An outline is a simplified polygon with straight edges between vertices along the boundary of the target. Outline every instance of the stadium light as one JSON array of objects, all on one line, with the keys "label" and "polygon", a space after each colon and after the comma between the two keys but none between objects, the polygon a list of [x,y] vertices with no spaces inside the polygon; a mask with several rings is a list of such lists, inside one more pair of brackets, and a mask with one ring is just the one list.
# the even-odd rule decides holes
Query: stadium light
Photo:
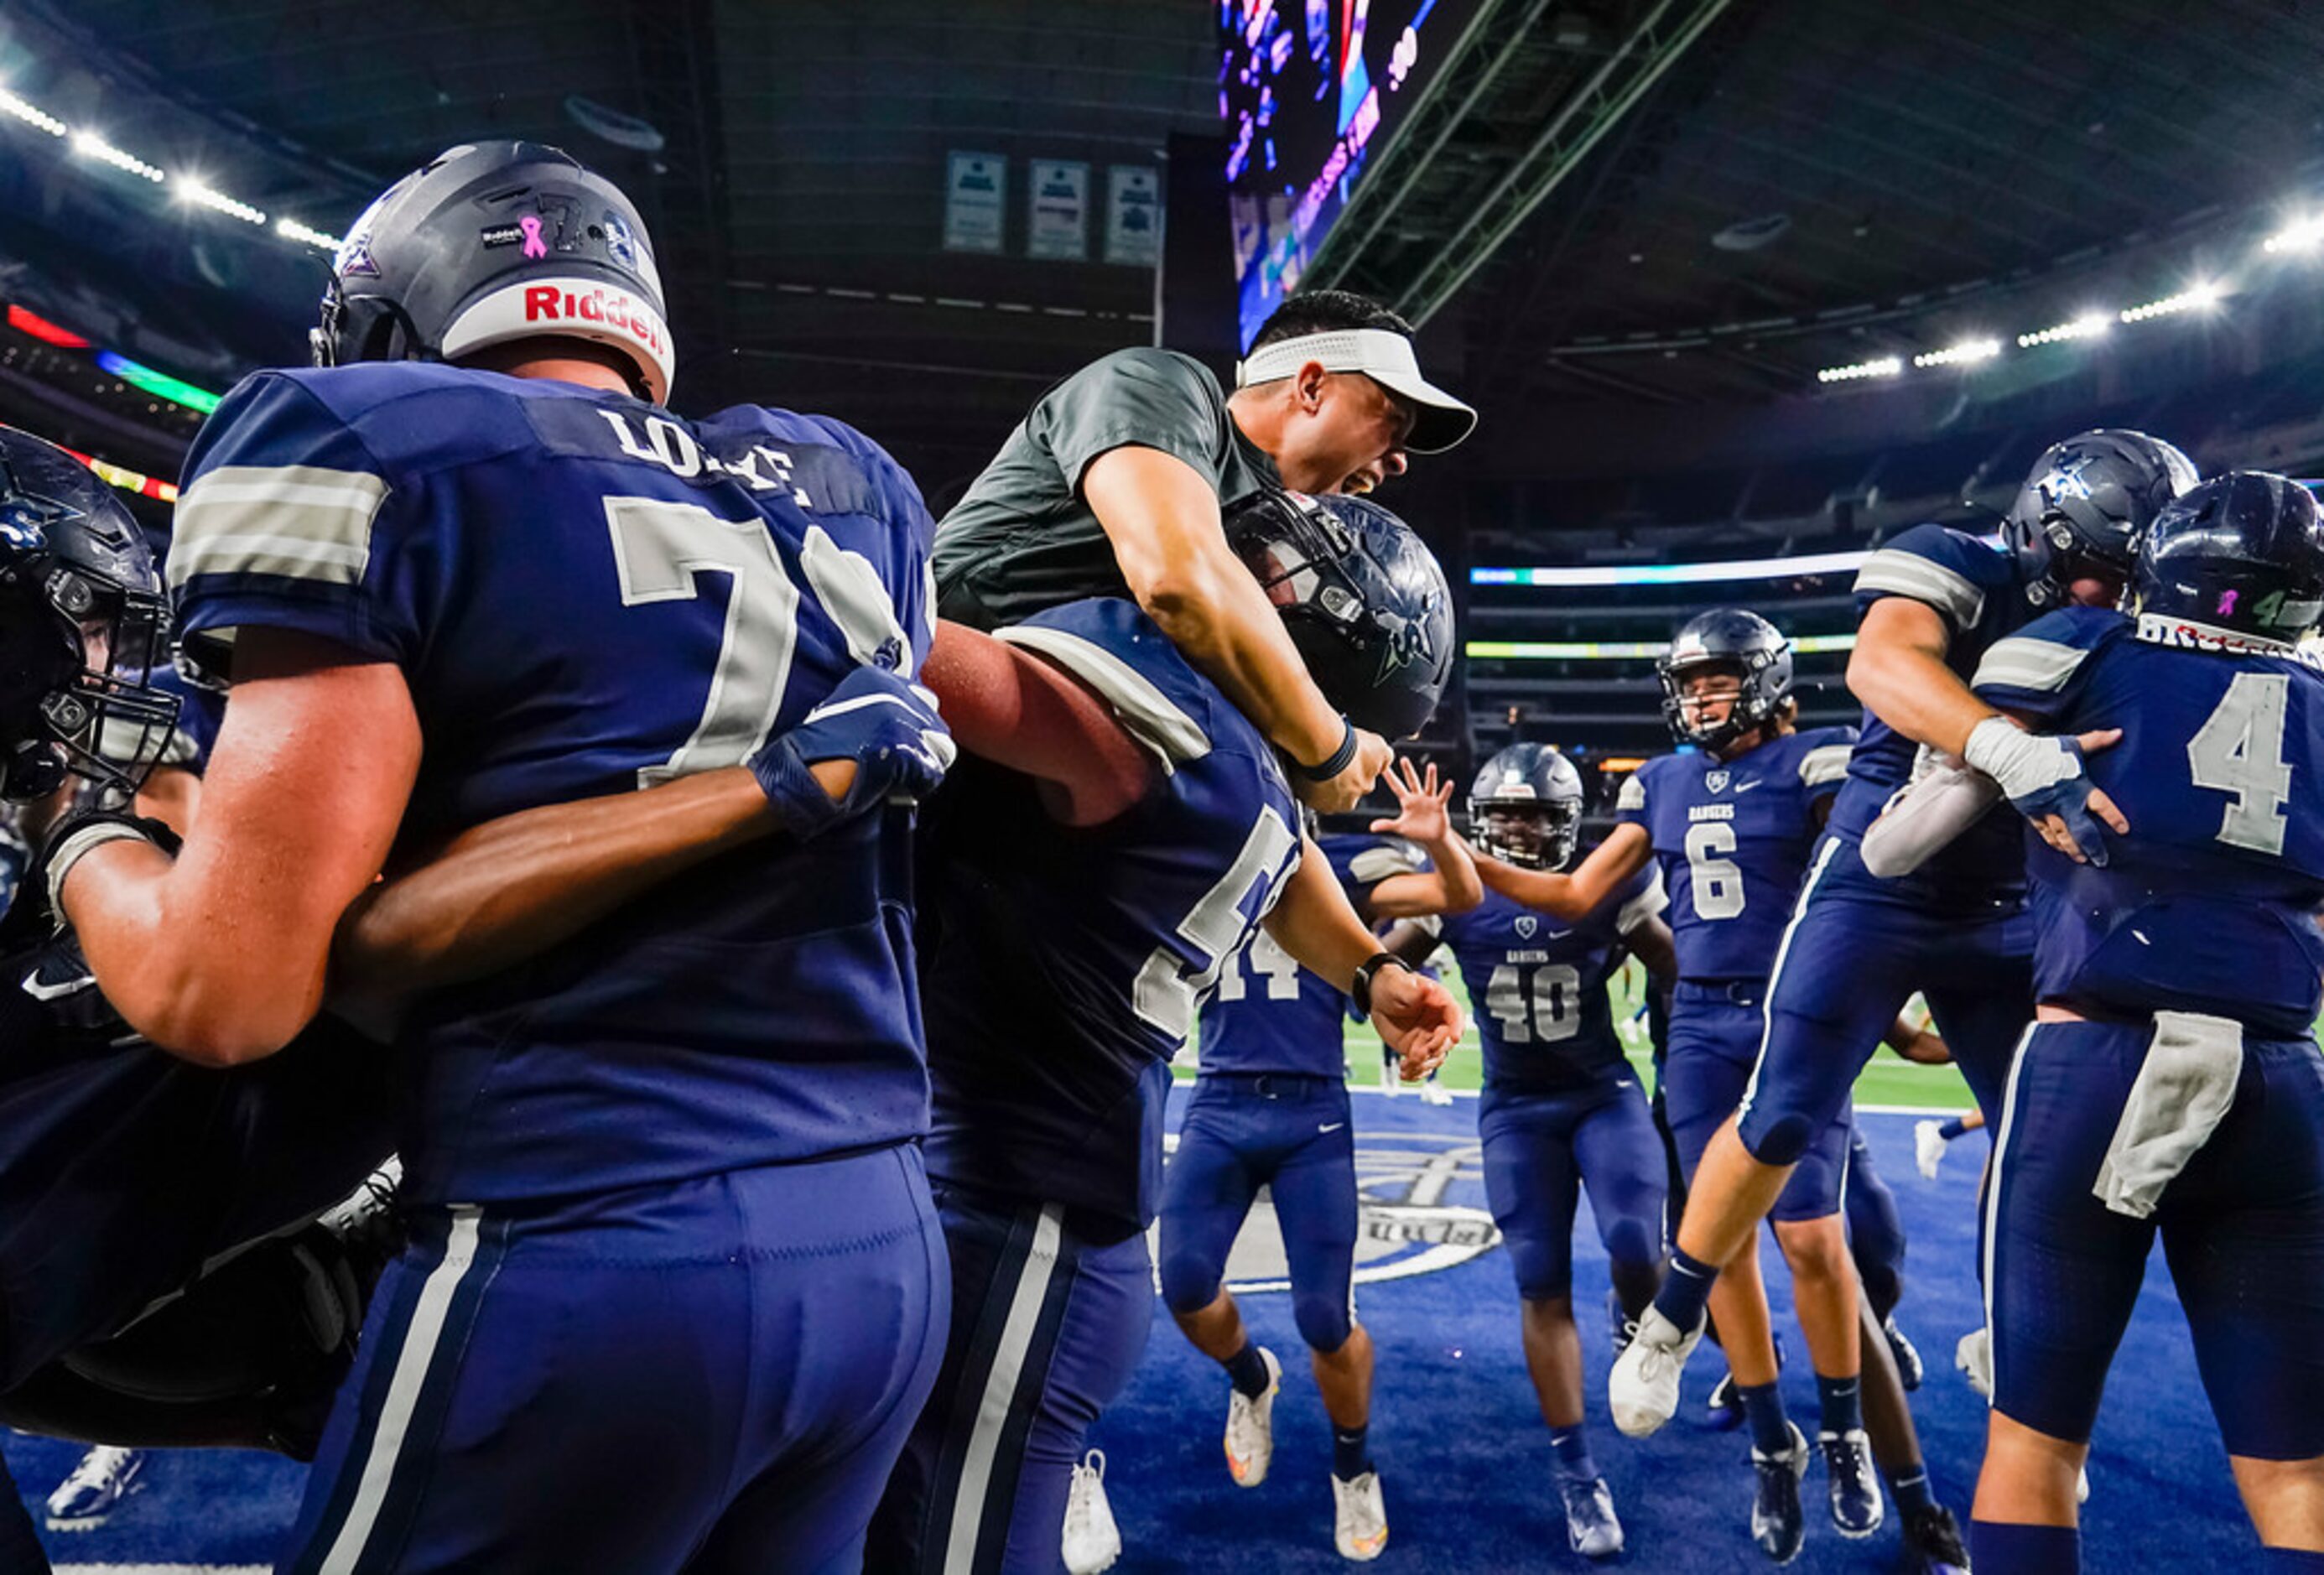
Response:
[{"label": "stadium light", "polygon": [[1756,579],[1802,577],[1857,571],[1868,554],[1858,550],[1757,559],[1673,565],[1640,565],[1592,567],[1471,567],[1471,584],[1572,588],[1729,582]]},{"label": "stadium light", "polygon": [[2119,312],[2119,319],[2126,324],[2144,321],[2154,318],[2191,310],[2207,310],[2215,308],[2221,299],[2222,290],[2216,282],[2205,281],[2191,286],[2184,291],[2133,308]]},{"label": "stadium light", "polygon": [[1816,373],[1820,382],[1831,383],[1868,378],[1897,375],[1904,369],[1901,357],[1889,356],[1882,358],[1822,369]]},{"label": "stadium light", "polygon": [[1938,365],[1974,364],[1996,358],[2002,353],[2002,342],[1997,338],[1982,338],[1962,342],[1941,350],[1916,355],[1912,362],[1916,369]]},{"label": "stadium light", "polygon": [[180,200],[234,216],[256,226],[265,226],[268,215],[254,207],[221,193],[194,176],[180,175],[173,183],[173,189]]},{"label": "stadium light", "polygon": [[100,350],[93,358],[100,369],[142,391],[205,415],[211,413],[221,401],[223,397],[155,370],[111,351]]},{"label": "stadium light", "polygon": [[2103,312],[2090,312],[2070,322],[2035,332],[2019,335],[2016,339],[2020,347],[2028,348],[2056,342],[2104,336],[2113,327],[2114,318]]},{"label": "stadium light", "polygon": [[[76,128],[17,94],[0,88],[0,113],[53,137],[67,141],[73,152],[161,185],[170,186],[179,199],[264,228],[269,216],[260,208],[216,189],[198,177],[181,172],[173,179],[167,171],[115,145],[87,128]],[[285,217],[273,224],[273,233],[286,239],[328,252],[337,252],[340,238]]]},{"label": "stadium light", "polygon": [[[1473,659],[1561,660],[1657,659],[1669,650],[1669,641],[1499,641],[1472,640],[1466,643],[1463,655]],[[1853,632],[1835,635],[1803,637],[1791,640],[1792,649],[1800,655],[1850,651],[1858,641]]]},{"label": "stadium light", "polygon": [[2264,240],[2263,249],[2269,253],[2303,253],[2314,250],[2320,240],[2324,242],[2324,216],[2313,216],[2294,222]]},{"label": "stadium light", "polygon": [[158,184],[166,180],[165,173],[160,169],[112,144],[87,129],[73,132],[69,140],[72,150],[78,154],[110,165]]},{"label": "stadium light", "polygon": [[69,129],[66,124],[11,92],[0,88],[0,111],[54,137],[66,137]]}]

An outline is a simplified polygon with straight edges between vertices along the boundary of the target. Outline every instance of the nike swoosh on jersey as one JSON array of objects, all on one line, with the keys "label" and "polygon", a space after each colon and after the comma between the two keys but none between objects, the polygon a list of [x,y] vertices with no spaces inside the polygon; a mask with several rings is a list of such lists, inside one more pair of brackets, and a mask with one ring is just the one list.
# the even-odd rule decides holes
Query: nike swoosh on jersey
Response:
[{"label": "nike swoosh on jersey", "polygon": [[1345,1126],[1346,1122],[1336,1122],[1319,1126],[1318,1130],[1319,1134],[1327,1134],[1340,1129]]},{"label": "nike swoosh on jersey", "polygon": [[1736,785],[1733,791],[1736,796],[1750,791],[1765,784],[1765,778],[1754,780],[1750,782]]},{"label": "nike swoosh on jersey", "polygon": [[51,1001],[88,990],[95,983],[93,974],[86,973],[53,985],[42,982],[40,971],[36,968],[26,975],[23,982],[23,991],[38,1001]]}]

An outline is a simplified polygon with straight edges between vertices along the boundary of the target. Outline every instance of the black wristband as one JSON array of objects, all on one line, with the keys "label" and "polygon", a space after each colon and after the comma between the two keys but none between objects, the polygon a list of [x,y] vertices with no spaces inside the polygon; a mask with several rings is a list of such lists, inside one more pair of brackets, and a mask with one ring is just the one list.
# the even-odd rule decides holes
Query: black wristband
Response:
[{"label": "black wristband", "polygon": [[1354,760],[1359,748],[1358,731],[1353,723],[1343,716],[1344,732],[1340,745],[1326,760],[1311,767],[1295,760],[1291,761],[1293,772],[1301,778],[1313,783],[1328,782],[1344,771]]},{"label": "black wristband", "polygon": [[1417,972],[1412,964],[1394,953],[1382,951],[1367,959],[1355,972],[1351,984],[1351,996],[1360,1013],[1368,1019],[1371,1012],[1371,985],[1380,967],[1392,965],[1409,972]]}]

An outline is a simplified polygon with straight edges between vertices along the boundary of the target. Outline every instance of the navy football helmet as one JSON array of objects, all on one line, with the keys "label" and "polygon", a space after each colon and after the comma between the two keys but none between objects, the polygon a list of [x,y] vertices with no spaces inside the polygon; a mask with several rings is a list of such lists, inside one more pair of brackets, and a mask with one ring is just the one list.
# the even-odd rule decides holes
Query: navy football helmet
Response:
[{"label": "navy football helmet", "polygon": [[2324,612],[2324,529],[2314,496],[2300,483],[2269,473],[2233,472],[2204,482],[2162,511],[2139,538],[2131,585],[2137,611],[2267,641],[2293,643],[2315,628]]},{"label": "navy football helmet", "polygon": [[0,797],[20,802],[46,797],[63,786],[69,771],[124,797],[134,791],[171,743],[179,699],[149,681],[169,660],[169,609],[140,528],[109,487],[68,453],[20,430],[0,425]]},{"label": "navy football helmet", "polygon": [[635,207],[617,187],[556,148],[521,141],[456,145],[395,183],[358,217],[337,253],[310,344],[318,367],[367,361],[451,361],[497,344],[539,336],[582,339],[617,350],[632,363],[639,397],[664,403],[673,376],[674,353],[650,239]]},{"label": "navy football helmet", "polygon": [[1280,612],[1312,677],[1328,698],[1358,725],[1392,740],[1411,736],[1433,713],[1451,670],[1453,655],[1451,597],[1441,566],[1425,545],[1398,517],[1369,501],[1342,496],[1317,497],[1271,488],[1240,505],[1223,520],[1229,543],[1251,569]]},{"label": "navy football helmet", "polygon": [[1491,856],[1526,868],[1562,870],[1571,862],[1576,850],[1583,806],[1583,788],[1576,768],[1557,750],[1539,743],[1521,742],[1505,748],[1488,760],[1471,786],[1468,806],[1472,837]]},{"label": "navy football helmet", "polygon": [[2039,457],[2005,520],[2003,534],[2032,605],[2047,608],[2067,603],[2070,581],[2095,567],[2127,575],[2134,539],[2164,506],[2196,484],[2199,474],[2183,453],[2167,442],[2131,429],[2093,429],[2056,444]]},{"label": "navy football helmet", "polygon": [[[1714,753],[1778,717],[1790,693],[1794,676],[1793,647],[1780,631],[1761,616],[1747,610],[1729,608],[1706,611],[1683,624],[1656,666],[1664,694],[1662,712],[1675,740]],[[1724,720],[1707,727],[1688,721],[1683,701],[1688,676],[1716,666],[1735,669],[1741,691]]]}]

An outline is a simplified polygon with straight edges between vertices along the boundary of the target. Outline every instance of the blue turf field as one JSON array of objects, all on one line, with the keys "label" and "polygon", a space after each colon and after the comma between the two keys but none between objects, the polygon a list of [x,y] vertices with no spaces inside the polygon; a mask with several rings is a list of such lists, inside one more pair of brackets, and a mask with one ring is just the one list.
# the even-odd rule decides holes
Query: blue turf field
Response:
[{"label": "blue turf field", "polygon": [[[1445,1110],[1360,1092],[1355,1104],[1368,1213],[1359,1307],[1382,1359],[1373,1435],[1386,1485],[1393,1538],[1379,1568],[1448,1572],[1587,1569],[1566,1551],[1548,1482],[1547,1441],[1523,1373],[1508,1267],[1492,1243],[1476,1161],[1473,1100]],[[1330,1543],[1328,1436],[1283,1295],[1255,1290],[1244,1303],[1257,1333],[1286,1359],[1273,1477],[1256,1491],[1233,1488],[1219,1455],[1225,1379],[1187,1347],[1160,1309],[1146,1363],[1094,1440],[1109,1453],[1111,1497],[1128,1544],[1122,1571],[1340,1570]],[[2159,1254],[2099,1425],[2086,1527],[2087,1568],[2105,1571],[2249,1568],[2257,1552],[2235,1501]],[[1929,1381],[1914,1399],[1941,1497],[1965,1513],[1984,1410],[1950,1367],[1953,1340],[1978,1322],[1971,1268],[1972,1202],[1982,1139],[1957,1144],[1937,1184],[1923,1183],[1911,1166],[1911,1117],[1867,1114],[1867,1131],[1913,1236],[1902,1322],[1930,1362]],[[1631,1537],[1625,1568],[1657,1571],[1765,1570],[1746,1539],[1744,1443],[1695,1421],[1720,1363],[1707,1348],[1690,1368],[1682,1417],[1655,1440],[1633,1444],[1598,1422],[1593,1443]],[[269,1559],[295,1500],[300,1469],[258,1454],[191,1452],[153,1456],[145,1489],[98,1530],[49,1538],[54,1557],[69,1565],[257,1565]],[[1606,1367],[1603,1256],[1585,1219],[1577,1233],[1577,1288],[1594,1406]],[[1813,1519],[1800,1571],[1886,1570],[1897,1553],[1893,1529],[1852,1545]],[[9,1435],[5,1452],[28,1499],[37,1501],[78,1458],[74,1447]],[[1272,1276],[1261,1231],[1248,1239],[1234,1272],[1263,1284]],[[1795,1415],[1812,1425],[1813,1388],[1796,1359],[1785,1385]],[[1784,1298],[1782,1273],[1770,1252],[1770,1282]]]}]

